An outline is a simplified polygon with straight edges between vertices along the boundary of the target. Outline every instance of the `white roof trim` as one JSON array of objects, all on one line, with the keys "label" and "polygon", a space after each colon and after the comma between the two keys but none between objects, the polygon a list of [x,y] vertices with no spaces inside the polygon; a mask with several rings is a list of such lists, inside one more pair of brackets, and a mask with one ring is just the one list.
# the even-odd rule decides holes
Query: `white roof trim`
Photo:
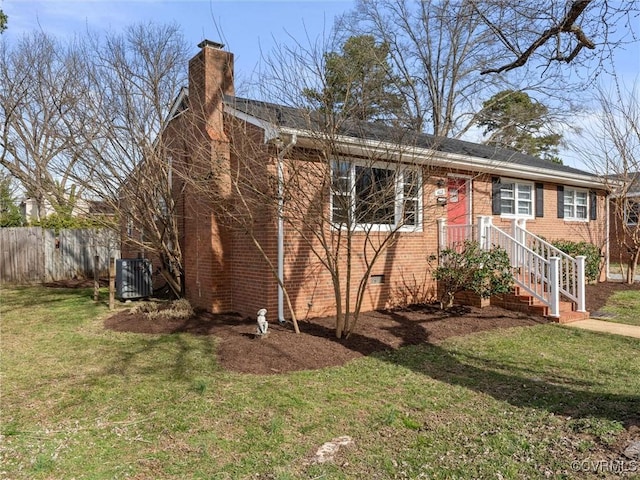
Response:
[{"label": "white roof trim", "polygon": [[280,137],[280,130],[277,126],[270,122],[268,122],[238,110],[231,106],[224,104],[224,112],[228,113],[237,118],[250,124],[260,128],[265,131],[264,139],[265,143]]},{"label": "white roof trim", "polygon": [[174,118],[178,115],[178,110],[184,99],[188,97],[189,92],[188,87],[181,87],[179,94],[175,99],[165,120],[163,128]]},{"label": "white roof trim", "polygon": [[[340,135],[335,137],[333,141],[340,152],[348,155],[379,156],[396,161],[426,165],[431,164],[438,166],[491,174],[532,180],[545,181],[589,188],[607,189],[607,182],[594,175],[582,174],[552,170],[518,164],[511,164],[498,160],[439,151],[423,147],[403,146],[389,142],[377,141]],[[321,139],[317,132],[287,127],[280,127],[225,105],[225,111],[236,117],[261,128],[265,130],[265,142],[284,136],[297,135],[299,145],[317,146],[317,142]]]}]

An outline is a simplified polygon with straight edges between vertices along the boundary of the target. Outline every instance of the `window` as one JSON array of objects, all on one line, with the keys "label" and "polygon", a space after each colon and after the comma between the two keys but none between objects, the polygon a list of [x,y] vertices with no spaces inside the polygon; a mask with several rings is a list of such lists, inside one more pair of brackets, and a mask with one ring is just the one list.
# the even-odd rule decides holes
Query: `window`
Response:
[{"label": "window", "polygon": [[563,200],[564,202],[564,216],[565,220],[573,220],[588,221],[589,218],[588,213],[588,191],[584,190],[574,189],[565,187]]},{"label": "window", "polygon": [[501,180],[499,189],[500,209],[500,214],[506,216],[529,217],[533,217],[533,184],[518,182],[507,180]]},{"label": "window", "polygon": [[598,202],[598,196],[596,191],[590,191],[573,187],[566,187],[562,185],[557,185],[557,217],[575,221],[582,221],[597,220]]},{"label": "window", "polygon": [[401,166],[367,166],[352,162],[334,161],[332,165],[331,220],[334,224],[344,226],[385,226],[389,228],[405,227],[419,228],[421,224],[421,175],[418,169]]},{"label": "window", "polygon": [[421,222],[420,216],[421,196],[421,176],[418,170],[405,169],[401,172],[403,189],[402,202],[400,205],[404,225],[417,227]]},{"label": "window", "polygon": [[624,216],[625,214],[625,221],[627,225],[638,225],[638,221],[640,217],[640,201],[628,199],[626,202],[625,207]]}]

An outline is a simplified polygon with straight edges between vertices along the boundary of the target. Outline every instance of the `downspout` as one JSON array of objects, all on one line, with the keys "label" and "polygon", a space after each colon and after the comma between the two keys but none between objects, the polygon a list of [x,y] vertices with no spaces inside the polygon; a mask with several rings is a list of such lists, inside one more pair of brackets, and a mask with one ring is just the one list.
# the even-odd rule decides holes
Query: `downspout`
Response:
[{"label": "downspout", "polygon": [[284,312],[284,292],[283,288],[284,280],[284,170],[283,163],[285,154],[297,144],[297,135],[293,133],[288,144],[280,149],[277,156],[277,167],[278,191],[278,204],[277,213],[278,217],[277,228],[277,255],[278,287],[277,298],[278,306],[278,323],[285,323]]},{"label": "downspout", "polygon": [[605,259],[605,281],[609,281],[610,277],[610,208],[611,194],[607,194],[605,198],[605,253],[604,251]]}]

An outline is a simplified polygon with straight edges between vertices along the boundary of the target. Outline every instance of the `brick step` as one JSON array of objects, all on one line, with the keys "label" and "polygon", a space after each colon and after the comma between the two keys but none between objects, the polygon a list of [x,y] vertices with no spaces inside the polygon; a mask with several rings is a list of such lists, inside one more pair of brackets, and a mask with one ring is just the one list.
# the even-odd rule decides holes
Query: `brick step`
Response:
[{"label": "brick step", "polygon": [[[519,295],[530,296],[530,294],[525,290],[520,287],[516,286],[513,287],[515,295]],[[548,291],[545,289],[541,290],[545,293]]]},{"label": "brick step", "polygon": [[[533,297],[523,299],[520,296],[520,301],[528,305],[533,309],[537,309],[542,308],[546,309],[549,308],[537,299]],[[575,307],[573,302],[565,301],[559,301],[559,312],[570,312],[574,311]]]},{"label": "brick step", "polygon": [[546,317],[557,323],[563,324],[581,320],[587,320],[590,316],[589,312],[582,312],[572,311],[570,312],[561,312],[560,317]]},{"label": "brick step", "polygon": [[492,299],[492,303],[506,309],[528,313],[545,317],[555,322],[562,323],[566,323],[589,318],[589,312],[575,312],[575,303],[568,301],[560,301],[559,307],[560,313],[560,317],[550,317],[548,314],[549,308],[530,294],[522,293],[520,288],[514,286],[514,293],[499,295]]}]

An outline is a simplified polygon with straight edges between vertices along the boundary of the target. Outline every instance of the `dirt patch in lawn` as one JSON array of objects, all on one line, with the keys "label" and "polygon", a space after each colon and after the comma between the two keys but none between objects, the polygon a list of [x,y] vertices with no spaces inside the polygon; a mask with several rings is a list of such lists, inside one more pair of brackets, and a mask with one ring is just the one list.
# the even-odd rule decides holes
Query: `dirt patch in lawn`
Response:
[{"label": "dirt patch in lawn", "polygon": [[[125,310],[105,319],[105,327],[113,330],[149,334],[166,334],[184,332],[199,335],[212,335],[221,340],[217,349],[219,362],[224,368],[234,371],[259,374],[270,374],[340,365],[359,357],[377,352],[414,344],[429,343],[436,344],[449,337],[465,335],[481,331],[532,325],[547,322],[544,318],[514,312],[491,306],[483,309],[459,306],[443,312],[434,306],[427,305],[403,310],[369,312],[361,314],[356,333],[345,339],[335,339],[333,318],[319,318],[299,322],[302,335],[296,335],[291,324],[280,325],[269,316],[269,334],[263,338],[255,338],[256,322],[254,318],[245,318],[235,315],[216,315],[203,312],[188,319],[150,318],[141,313],[135,315]],[[587,286],[587,310],[593,311],[599,310],[613,292],[621,290],[638,289],[639,285],[608,282]]]}]

